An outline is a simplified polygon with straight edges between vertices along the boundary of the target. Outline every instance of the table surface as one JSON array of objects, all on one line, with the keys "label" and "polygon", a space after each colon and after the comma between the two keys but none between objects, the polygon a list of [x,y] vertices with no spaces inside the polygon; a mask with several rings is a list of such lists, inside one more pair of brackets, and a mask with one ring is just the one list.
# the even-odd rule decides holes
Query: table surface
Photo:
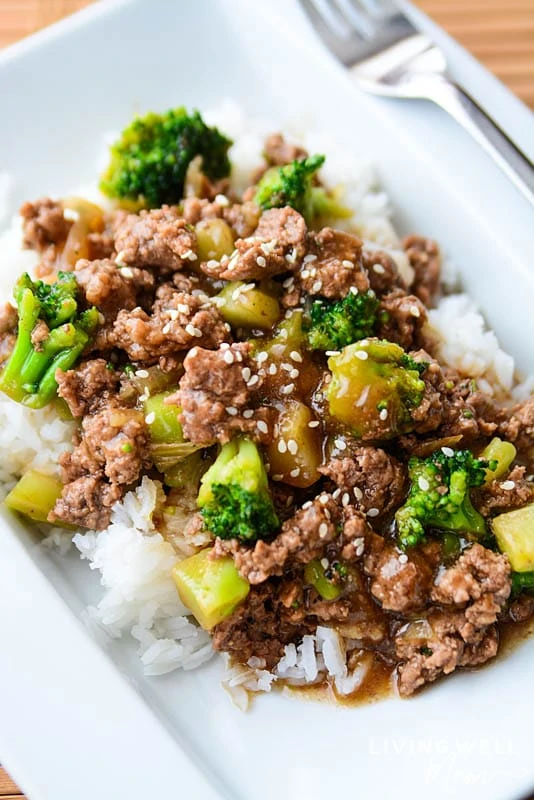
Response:
[{"label": "table surface", "polygon": [[[416,4],[469,50],[494,73],[518,96],[530,107],[534,109],[534,0],[415,0]],[[53,22],[90,4],[93,0],[0,0],[0,48],[5,46]],[[5,800],[19,800],[23,797],[16,785],[0,766],[0,799]]]}]

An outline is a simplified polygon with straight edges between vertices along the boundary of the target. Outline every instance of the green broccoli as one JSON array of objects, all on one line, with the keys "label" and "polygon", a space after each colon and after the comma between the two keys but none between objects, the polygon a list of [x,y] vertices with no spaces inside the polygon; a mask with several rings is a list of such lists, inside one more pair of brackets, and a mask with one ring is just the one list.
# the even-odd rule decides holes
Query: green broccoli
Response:
[{"label": "green broccoli", "polygon": [[313,185],[316,174],[325,161],[325,155],[316,155],[300,160],[296,160],[284,166],[270,168],[264,173],[257,186],[254,201],[262,210],[290,206],[303,215],[309,226],[319,217],[346,217],[351,216],[352,212],[340,204],[336,197],[332,194],[327,193],[323,187]]},{"label": "green broccoli", "polygon": [[279,529],[279,522],[268,489],[267,476],[263,462],[256,446],[252,441],[242,438],[225,444],[214,463],[203,476],[197,502],[200,508],[205,527],[215,536],[225,539],[237,538],[243,541],[248,542],[271,535]]},{"label": "green broccoli", "polygon": [[479,537],[484,536],[487,531],[484,518],[472,505],[469,492],[470,488],[483,485],[486,478],[486,470],[490,465],[487,460],[475,458],[469,450],[450,451],[445,448],[436,451],[426,458],[411,458],[408,467],[411,483],[406,502],[396,513],[395,517],[400,546],[404,548],[413,546],[424,539],[426,528],[433,528],[462,532]]},{"label": "green broccoli", "polygon": [[[84,349],[99,321],[99,311],[94,307],[78,314],[77,285],[72,273],[59,272],[55,283],[47,284],[41,281],[33,281],[28,274],[23,274],[14,288],[14,295],[18,308],[18,334],[14,349],[0,376],[0,390],[16,401],[33,408],[42,408],[55,397],[57,386],[55,375],[57,368],[67,370],[72,367]],[[31,337],[34,333],[39,335],[34,344]],[[38,325],[42,330],[36,331]]]},{"label": "green broccoli", "polygon": [[379,303],[374,292],[371,290],[363,293],[350,293],[341,300],[335,301],[317,300],[313,302],[310,311],[310,324],[307,332],[309,347],[314,350],[337,350],[373,334],[377,319],[377,314]]},{"label": "green broccoli", "polygon": [[515,571],[512,574],[512,597],[514,598],[523,592],[526,592],[530,594],[534,593],[534,571],[519,572]]},{"label": "green broccoli", "polygon": [[202,170],[209,179],[216,180],[228,176],[231,168],[228,151],[233,142],[216,129],[207,126],[197,110],[189,115],[183,106],[161,114],[153,113],[137,118],[124,129],[120,137],[111,147],[111,160],[101,179],[100,188],[108,196],[132,201],[153,208],[165,203],[174,204],[182,200],[187,170],[192,160],[198,156],[202,156]]},{"label": "green broccoli", "polygon": [[427,366],[426,362],[415,362],[398,344],[374,338],[361,340],[345,347],[337,354],[331,356],[328,361],[332,376],[326,390],[330,413],[339,421],[350,427],[354,435],[364,440],[384,440],[412,430],[414,425],[411,412],[420,405],[425,391],[425,383],[421,376]]}]

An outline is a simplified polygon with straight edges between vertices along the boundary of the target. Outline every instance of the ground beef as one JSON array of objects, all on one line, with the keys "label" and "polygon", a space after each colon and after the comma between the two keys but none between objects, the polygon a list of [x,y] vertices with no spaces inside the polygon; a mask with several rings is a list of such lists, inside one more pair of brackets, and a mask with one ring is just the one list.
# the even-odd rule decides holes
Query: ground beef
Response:
[{"label": "ground beef", "polygon": [[363,270],[361,264],[362,242],[354,235],[327,227],[311,236],[311,244],[310,251],[303,264],[298,277],[299,284],[304,291],[313,296],[321,296],[330,299],[339,299],[345,297],[353,286],[360,292],[368,291],[370,285],[367,272]]},{"label": "ground beef", "polygon": [[91,261],[82,259],[76,263],[75,274],[76,280],[85,295],[86,301],[89,306],[94,305],[104,314],[107,322],[113,321],[121,310],[133,310],[138,304],[138,299],[153,289],[154,285],[154,279],[150,272],[143,269],[128,267],[119,268],[116,263],[108,259]]},{"label": "ground beef", "polygon": [[290,163],[295,160],[302,160],[308,157],[308,152],[302,147],[288,143],[281,133],[273,133],[266,138],[263,155],[269,166],[283,166]]},{"label": "ground beef", "polygon": [[176,291],[166,291],[159,294],[150,315],[140,308],[135,308],[131,311],[120,311],[113,326],[112,339],[114,346],[124,349],[131,360],[137,362],[155,362],[162,357],[199,345],[208,348],[215,348],[229,338],[229,330],[216,308],[205,295],[198,296]]},{"label": "ground beef", "polygon": [[142,468],[150,465],[148,430],[142,412],[129,408],[107,406],[96,413],[83,417],[81,432],[78,442],[72,453],[66,453],[61,457],[62,477],[65,484],[86,474],[104,476],[111,482],[120,485],[132,484],[138,479]]},{"label": "ground beef", "polygon": [[62,494],[48,518],[51,523],[60,522],[96,530],[102,530],[109,525],[112,505],[120,499],[122,495],[121,487],[106,482],[99,476],[84,475],[64,486]]},{"label": "ground beef", "polygon": [[408,295],[401,289],[396,289],[381,299],[379,310],[379,316],[380,324],[377,335],[381,338],[397,343],[407,350],[415,350],[424,343],[422,332],[423,327],[427,321],[427,311],[419,298],[413,295]]},{"label": "ground beef", "polygon": [[[478,602],[487,596],[491,599],[494,612],[493,622],[510,594],[510,566],[506,556],[491,551],[479,544],[475,544],[460,556],[456,563],[440,575],[432,591],[432,600],[443,605],[463,606],[469,602],[474,602],[466,614],[468,620],[481,628],[480,621],[477,617]],[[483,613],[486,614],[487,609],[482,607]],[[484,620],[481,624],[490,624]]]},{"label": "ground beef", "polygon": [[463,378],[450,371],[444,370],[445,383],[442,397],[443,403],[443,420],[438,431],[440,437],[462,436],[461,445],[467,444],[481,438],[491,437],[497,430],[499,422],[505,416],[491,397],[478,389],[475,381]]},{"label": "ground beef", "polygon": [[406,286],[399,273],[397,265],[395,261],[389,254],[382,250],[368,247],[363,247],[362,252],[362,265],[367,272],[371,288],[379,297],[391,291],[396,288],[405,290]]},{"label": "ground beef", "polygon": [[66,401],[73,416],[80,417],[92,413],[113,402],[112,398],[117,394],[121,376],[103,359],[93,359],[82,363],[74,369],[65,372],[59,368],[56,372],[56,380],[58,384],[58,395]]},{"label": "ground beef", "polygon": [[430,239],[415,235],[410,235],[403,240],[402,245],[408,257],[410,264],[414,271],[414,278],[411,288],[413,292],[426,306],[430,307],[439,289],[441,266],[441,255],[437,243]]},{"label": "ground beef", "polygon": [[88,257],[88,261],[101,260],[111,258],[114,253],[114,237],[111,231],[106,230],[102,232],[90,232],[87,237]]},{"label": "ground beef", "polygon": [[378,447],[355,447],[348,456],[330,459],[327,464],[319,469],[320,472],[330,478],[343,493],[342,500],[344,504],[357,503],[365,512],[374,507],[381,514],[387,513],[401,503],[405,489],[405,474],[402,465],[394,458]]},{"label": "ground beef", "polygon": [[275,579],[258,586],[253,586],[244,602],[228,617],[214,628],[212,642],[214,648],[228,653],[241,663],[245,663],[252,657],[263,659],[268,670],[272,669],[283,654],[285,644],[300,641],[303,635],[310,633],[316,628],[316,623],[302,621],[292,622],[285,605],[280,598],[284,586]]},{"label": "ground beef", "polygon": [[16,341],[18,324],[18,314],[16,309],[11,304],[7,303],[0,307],[0,365],[8,358],[12,351]]},{"label": "ground beef", "polygon": [[[209,445],[216,441],[226,443],[237,433],[247,433],[260,441],[269,441],[272,437],[272,417],[265,408],[253,410],[251,406],[255,392],[261,387],[261,381],[255,370],[255,363],[250,357],[250,346],[247,342],[221,347],[215,351],[194,347],[187,355],[183,363],[185,374],[180,380],[179,391],[170,397],[167,402],[176,404],[182,408],[181,419],[185,437],[196,444]],[[264,433],[257,428],[258,420],[267,423],[268,433]]]},{"label": "ground beef", "polygon": [[52,245],[60,245],[64,243],[73,222],[65,219],[63,209],[60,203],[46,197],[33,202],[25,202],[20,209],[20,213],[23,219],[23,247],[33,249],[40,253],[44,252]]},{"label": "ground beef", "polygon": [[242,238],[250,237],[257,230],[261,212],[257,205],[252,202],[246,202],[242,204],[233,204],[223,208],[223,218],[233,229],[237,237]]},{"label": "ground beef", "polygon": [[406,614],[423,608],[429,600],[435,566],[431,559],[427,560],[420,550],[412,549],[406,554],[377,534],[367,539],[368,552],[364,560],[364,572],[371,577],[370,590],[374,598],[379,601],[384,610]]},{"label": "ground beef", "polygon": [[507,476],[491,482],[473,493],[473,501],[476,507],[484,516],[488,517],[521,507],[534,500],[534,485],[526,480],[525,475],[526,470],[524,466],[515,466]]},{"label": "ground beef", "polygon": [[270,209],[261,215],[258,226],[252,235],[247,238],[236,240],[234,252],[230,258],[224,256],[220,263],[211,261],[201,265],[207,275],[228,280],[260,280],[293,270],[297,267],[306,252],[307,234],[306,224],[302,216],[288,206],[280,209]]},{"label": "ground beef", "polygon": [[425,384],[425,390],[421,402],[417,407],[410,410],[410,415],[414,424],[414,430],[420,435],[434,431],[439,427],[443,420],[444,411],[443,404],[444,381],[441,369],[438,363],[423,350],[409,353],[418,362],[427,362],[427,367],[421,376]]},{"label": "ground beef", "polygon": [[530,468],[534,468],[534,397],[530,397],[525,401],[515,406],[510,417],[501,423],[501,432],[504,437],[515,444],[518,451],[519,456],[526,461]]},{"label": "ground beef", "polygon": [[534,613],[534,596],[526,594],[522,594],[509,604],[508,613],[509,619],[513,622],[525,622],[531,618]]},{"label": "ground beef", "polygon": [[465,630],[464,617],[461,612],[446,612],[436,611],[430,613],[427,618],[408,627],[408,631],[396,637],[396,655],[402,662],[398,669],[398,691],[403,696],[409,696],[426,683],[432,682],[442,675],[450,674],[458,667],[476,666],[495,656],[498,649],[498,637],[495,625],[479,630],[471,629]]},{"label": "ground beef", "polygon": [[196,250],[197,246],[195,234],[179,214],[176,208],[167,206],[149,211],[144,210],[138,214],[131,214],[119,219],[115,232],[115,246],[118,262],[125,265],[152,268],[160,274],[167,274],[189,266],[197,260]]},{"label": "ground beef", "polygon": [[222,218],[223,206],[216,202],[211,202],[208,200],[192,196],[184,199],[181,206],[181,211],[183,218],[188,225],[195,225],[202,220]]},{"label": "ground beef", "polygon": [[269,577],[283,574],[288,567],[297,564],[305,564],[323,554],[327,545],[337,537],[337,522],[339,518],[339,511],[334,501],[326,494],[302,508],[290,519],[283,523],[280,533],[270,543],[260,539],[252,548],[244,547],[234,540],[230,542],[218,540],[214,552],[216,556],[232,552],[236,566],[244,578],[254,585],[265,582]]},{"label": "ground beef", "polygon": [[409,695],[422,685],[434,680],[443,674],[448,674],[458,667],[478,665],[495,656],[498,648],[497,632],[494,624],[502,611],[511,591],[510,568],[507,558],[476,544],[461,555],[455,564],[440,574],[431,592],[432,601],[447,606],[452,606],[455,610],[431,611],[425,619],[410,625],[396,637],[396,653],[403,663],[399,668],[398,688],[401,694]]}]

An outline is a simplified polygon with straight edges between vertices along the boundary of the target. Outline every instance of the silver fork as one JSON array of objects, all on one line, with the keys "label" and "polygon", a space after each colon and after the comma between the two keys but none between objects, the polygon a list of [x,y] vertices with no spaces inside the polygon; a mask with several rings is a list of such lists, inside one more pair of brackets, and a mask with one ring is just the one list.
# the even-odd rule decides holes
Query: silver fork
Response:
[{"label": "silver fork", "polygon": [[425,34],[420,32],[392,0],[300,0],[315,29],[332,53],[348,68],[359,86],[373,93],[392,97],[429,99],[442,107],[479,143],[528,200],[534,204],[534,167],[532,162],[511,140],[498,125],[465,90],[455,83],[448,74],[446,60],[442,50]]}]

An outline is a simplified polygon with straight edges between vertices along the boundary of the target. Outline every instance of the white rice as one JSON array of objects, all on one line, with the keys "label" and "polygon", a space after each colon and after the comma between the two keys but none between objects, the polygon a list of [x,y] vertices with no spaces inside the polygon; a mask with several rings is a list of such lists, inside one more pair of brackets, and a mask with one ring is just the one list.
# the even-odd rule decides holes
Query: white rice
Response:
[{"label": "white rice", "polygon": [[[103,593],[97,605],[86,609],[92,625],[112,637],[131,636],[139,642],[139,653],[146,675],[159,675],[177,668],[192,669],[209,659],[213,653],[209,635],[196,625],[178,597],[171,575],[173,564],[206,543],[204,539],[180,541],[179,533],[172,529],[173,546],[156,531],[151,518],[162,494],[159,484],[145,477],[139,487],[114,506],[110,525],[105,531],[74,534],[72,540],[91,569],[99,571]],[[350,659],[357,664],[349,674],[346,655],[352,644],[332,629],[320,626],[314,636],[305,636],[300,644],[286,646],[284,655],[272,673],[256,658],[246,666],[227,667],[223,683],[238,706],[246,708],[250,692],[267,692],[282,679],[292,685],[310,685],[328,677],[339,694],[351,693],[363,682],[373,656],[363,653]],[[329,185],[342,189],[341,201],[355,212],[343,225],[361,236],[368,246],[386,248],[409,284],[414,276],[391,221],[389,200],[377,183],[374,167],[339,148],[335,140],[318,130],[291,129],[287,138],[301,143],[310,151],[328,154],[322,174]],[[469,296],[458,294],[443,298],[430,315],[430,323],[440,342],[441,360],[463,373],[476,376],[482,389],[508,391],[513,387],[514,359],[501,350],[494,334],[487,330],[482,315]],[[47,473],[56,473],[60,454],[70,448],[74,423],[59,420],[52,408],[31,411],[0,395],[0,498],[24,471],[31,467]],[[207,120],[229,134],[235,141],[230,154],[234,164],[232,179],[236,188],[245,189],[260,161],[265,135],[279,128],[271,122],[247,119],[242,109],[230,102],[204,115]],[[38,259],[34,252],[21,250],[21,222],[18,216],[0,237],[0,298],[10,299],[13,282],[24,271],[31,271]],[[13,210],[9,208],[10,176],[0,173],[0,224]],[[42,526],[48,535],[44,543],[62,548],[71,543],[71,534],[62,529]],[[75,192],[96,202],[107,203],[94,186]],[[446,262],[443,273],[449,289],[455,283],[454,269]],[[527,395],[534,386],[534,380],[516,388],[517,396]]]}]

